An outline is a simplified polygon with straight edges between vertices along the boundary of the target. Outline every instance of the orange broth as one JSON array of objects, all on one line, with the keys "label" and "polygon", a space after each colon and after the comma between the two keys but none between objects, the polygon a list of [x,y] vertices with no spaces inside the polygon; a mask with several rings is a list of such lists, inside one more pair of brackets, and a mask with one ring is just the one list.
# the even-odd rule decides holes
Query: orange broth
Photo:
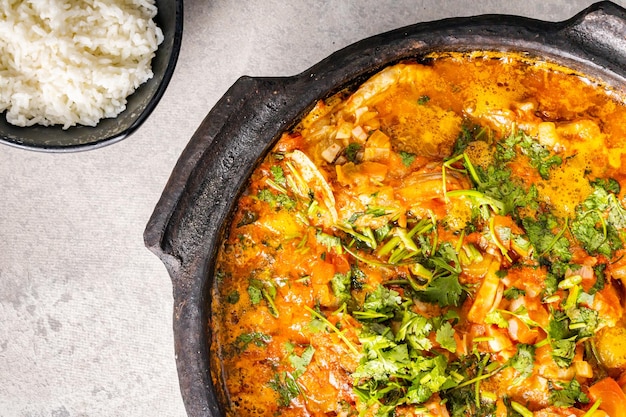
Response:
[{"label": "orange broth", "polygon": [[618,409],[626,417],[623,389],[626,385],[626,328],[624,324],[626,211],[623,202],[626,179],[626,109],[617,94],[568,69],[515,56],[449,54],[420,62],[403,62],[382,70],[356,89],[320,101],[293,131],[286,132],[252,175],[231,222],[218,257],[211,318],[214,382],[225,387],[229,416],[605,416]]}]

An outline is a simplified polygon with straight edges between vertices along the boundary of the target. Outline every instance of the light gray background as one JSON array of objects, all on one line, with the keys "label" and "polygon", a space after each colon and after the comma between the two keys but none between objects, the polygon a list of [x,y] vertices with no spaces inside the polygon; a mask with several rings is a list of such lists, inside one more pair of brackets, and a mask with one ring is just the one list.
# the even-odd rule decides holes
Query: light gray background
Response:
[{"label": "light gray background", "polygon": [[[256,0],[245,1],[223,0],[216,1],[186,0],[184,38],[177,69],[163,99],[146,124],[130,138],[101,150],[65,155],[42,154],[0,146],[0,417],[157,416],[185,417],[185,412],[178,386],[173,345],[171,285],[164,266],[143,245],[142,234],[147,221],[183,148],[211,107],[240,75],[265,76],[286,76],[299,73],[336,50],[365,37],[413,23],[449,17],[491,13],[517,14],[548,20],[564,20],[592,3],[586,0],[548,1],[544,0],[436,1],[382,0],[352,1]],[[616,2],[626,7],[626,0]]]}]

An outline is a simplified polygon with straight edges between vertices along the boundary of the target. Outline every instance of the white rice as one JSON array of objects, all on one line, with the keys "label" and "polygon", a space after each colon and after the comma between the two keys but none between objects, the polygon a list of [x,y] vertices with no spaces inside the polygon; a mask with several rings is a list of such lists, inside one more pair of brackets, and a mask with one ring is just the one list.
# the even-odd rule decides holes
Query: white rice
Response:
[{"label": "white rice", "polygon": [[60,124],[66,129],[77,124],[94,126],[103,118],[115,117],[126,108],[127,97],[152,76],[151,61],[164,36],[153,20],[158,10],[152,0],[0,0],[0,112],[6,111],[6,118],[9,123],[19,126]]}]

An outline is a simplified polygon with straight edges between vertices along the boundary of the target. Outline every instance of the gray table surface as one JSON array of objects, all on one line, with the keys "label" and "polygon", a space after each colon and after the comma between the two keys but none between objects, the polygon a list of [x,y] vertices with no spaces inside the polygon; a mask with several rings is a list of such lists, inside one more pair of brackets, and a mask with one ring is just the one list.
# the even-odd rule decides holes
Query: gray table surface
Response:
[{"label": "gray table surface", "polygon": [[368,36],[421,21],[489,13],[517,14],[547,20],[564,20],[591,4],[592,0],[458,1],[363,0],[359,1],[189,0],[185,2],[184,36],[179,61],[169,88],[149,120],[132,137],[104,149],[74,154],[43,154],[1,146],[0,151],[0,417],[164,416],[181,417],[186,415],[178,386],[173,343],[171,286],[168,274],[158,259],[144,247],[142,232],[182,150],[211,107],[240,76],[286,76],[299,73],[336,50]]}]

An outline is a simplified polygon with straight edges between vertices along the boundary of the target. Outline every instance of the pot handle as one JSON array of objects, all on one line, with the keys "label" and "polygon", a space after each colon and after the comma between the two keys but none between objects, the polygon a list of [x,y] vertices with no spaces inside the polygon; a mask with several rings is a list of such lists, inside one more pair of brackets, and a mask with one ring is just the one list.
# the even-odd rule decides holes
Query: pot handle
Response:
[{"label": "pot handle", "polygon": [[261,134],[263,129],[279,131],[290,117],[284,118],[276,109],[288,104],[283,92],[289,80],[241,77],[222,97],[205,118],[192,137],[179,159],[144,231],[145,244],[165,265],[172,280],[174,300],[174,327],[179,379],[187,414],[196,417],[217,417],[223,415],[219,408],[222,394],[219,386],[214,386],[208,371],[211,367],[208,350],[209,337],[206,326],[209,318],[205,278],[211,269],[210,254],[216,251],[221,240],[216,237],[241,185],[248,177],[259,154],[271,144],[271,137]]},{"label": "pot handle", "polygon": [[593,5],[567,21],[563,33],[567,41],[577,45],[594,62],[603,67],[607,66],[618,69],[626,74],[626,10],[610,1],[603,1]]},{"label": "pot handle", "polygon": [[[196,268],[195,261],[206,260],[215,248],[214,234],[219,233],[225,216],[229,211],[227,206],[233,202],[243,182],[247,179],[260,155],[264,154],[275,138],[266,132],[279,132],[287,128],[287,124],[298,117],[298,108],[292,104],[285,91],[292,89],[295,78],[266,78],[245,76],[238,79],[215,105],[202,122],[179,158],[159,201],[144,231],[144,244],[163,261],[176,285],[181,277],[190,276],[190,269]],[[313,101],[305,95],[311,92],[304,92],[305,100]]]}]

